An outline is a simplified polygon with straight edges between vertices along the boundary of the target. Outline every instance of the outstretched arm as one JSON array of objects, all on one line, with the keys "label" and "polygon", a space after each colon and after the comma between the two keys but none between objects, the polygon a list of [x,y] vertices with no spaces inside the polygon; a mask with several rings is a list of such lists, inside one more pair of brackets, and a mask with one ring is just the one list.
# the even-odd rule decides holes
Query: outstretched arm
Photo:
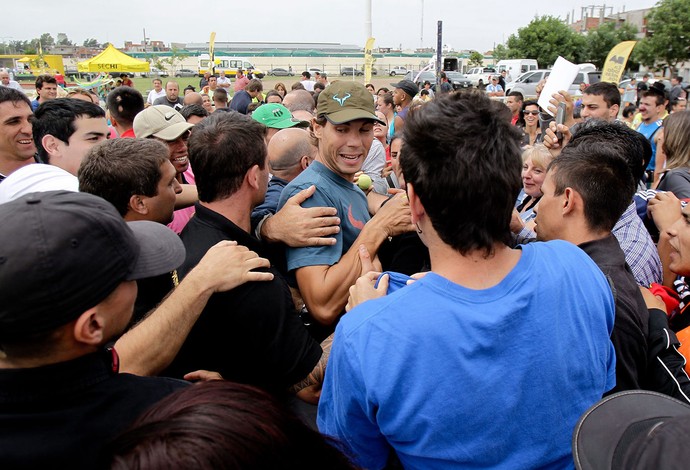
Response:
[{"label": "outstretched arm", "polygon": [[120,371],[140,375],[156,375],[172,362],[210,297],[213,293],[230,290],[249,281],[270,281],[274,276],[270,273],[252,271],[257,268],[270,266],[270,262],[244,247],[230,241],[222,241],[210,248],[199,263],[157,308],[120,338],[115,345],[120,358]]}]

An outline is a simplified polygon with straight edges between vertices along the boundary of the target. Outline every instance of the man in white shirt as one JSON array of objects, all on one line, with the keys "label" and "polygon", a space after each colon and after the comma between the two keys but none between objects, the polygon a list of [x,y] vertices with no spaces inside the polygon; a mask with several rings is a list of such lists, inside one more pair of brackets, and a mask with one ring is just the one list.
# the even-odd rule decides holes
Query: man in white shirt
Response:
[{"label": "man in white shirt", "polygon": [[314,86],[315,82],[311,80],[311,76],[310,72],[306,71],[304,71],[301,76],[301,80],[300,82],[304,87],[306,91],[313,92],[314,90]]},{"label": "man in white shirt", "polygon": [[231,80],[227,77],[225,71],[220,71],[220,75],[217,79],[217,83],[218,87],[220,87],[226,89],[226,90],[230,88],[231,84]]},{"label": "man in white shirt", "polygon": [[10,79],[9,73],[5,70],[0,70],[0,86],[12,88],[17,90],[23,92],[21,85],[15,81]]},{"label": "man in white shirt", "polygon": [[147,103],[147,106],[153,105],[153,104],[156,99],[164,97],[166,94],[165,90],[162,87],[162,81],[156,77],[153,82],[154,89],[149,92],[146,103]]}]

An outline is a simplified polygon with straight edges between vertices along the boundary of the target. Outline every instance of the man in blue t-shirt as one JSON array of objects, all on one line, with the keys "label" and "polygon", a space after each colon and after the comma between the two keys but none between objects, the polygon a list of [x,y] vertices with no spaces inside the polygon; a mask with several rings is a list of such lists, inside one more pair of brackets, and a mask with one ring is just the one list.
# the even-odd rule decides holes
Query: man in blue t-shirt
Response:
[{"label": "man in blue t-shirt", "polygon": [[[666,100],[664,92],[655,87],[651,87],[647,90],[642,92],[640,100],[639,109],[642,119],[642,123],[638,126],[637,131],[644,135],[649,141],[652,147],[652,157],[646,169],[650,172],[655,172],[656,160],[656,144],[655,137],[663,122],[663,115],[665,111],[665,104]],[[658,175],[655,173],[654,180],[658,179]],[[659,170],[664,170],[662,166]]]},{"label": "man in blue t-shirt", "polygon": [[[335,334],[318,412],[319,431],[339,439],[359,467],[381,469],[396,457],[404,468],[429,469],[466,468],[572,468],[571,435],[579,416],[615,385],[615,357],[610,338],[614,317],[614,299],[605,277],[584,252],[568,242],[533,243],[513,250],[506,245],[513,206],[520,188],[520,134],[510,123],[509,109],[481,94],[446,94],[425,105],[423,112],[408,116],[400,162],[407,186],[412,221],[430,254],[432,273],[386,296],[362,303],[342,317]],[[386,293],[386,277],[376,289],[373,275],[359,279],[350,297],[350,306]]]},{"label": "man in blue t-shirt", "polygon": [[340,231],[336,236],[336,245],[287,249],[288,270],[294,271],[300,293],[311,316],[322,325],[332,326],[343,312],[347,302],[348,290],[362,273],[361,251],[373,259],[379,247],[387,238],[412,230],[406,196],[402,194],[395,196],[379,209],[372,219],[369,214],[367,196],[353,183],[354,175],[360,170],[373,142],[373,123],[381,120],[375,115],[374,103],[368,90],[359,83],[339,81],[328,86],[318,97],[317,116],[313,122],[312,138],[318,149],[315,161],[283,190],[279,203],[279,210],[290,197],[315,184],[317,192],[302,205],[306,207],[336,207],[340,221]]}]

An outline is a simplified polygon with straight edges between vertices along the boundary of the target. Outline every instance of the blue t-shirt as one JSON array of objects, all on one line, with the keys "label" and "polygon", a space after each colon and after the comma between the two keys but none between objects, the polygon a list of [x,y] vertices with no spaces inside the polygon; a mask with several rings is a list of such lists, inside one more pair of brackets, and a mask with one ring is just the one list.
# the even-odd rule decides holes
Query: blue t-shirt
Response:
[{"label": "blue t-shirt", "polygon": [[252,101],[252,98],[246,90],[240,90],[234,94],[230,103],[229,108],[243,114],[247,114],[247,108]]},{"label": "blue t-shirt", "polygon": [[615,385],[615,354],[610,338],[614,320],[614,299],[605,277],[590,258],[576,246],[563,241],[525,244],[516,267],[496,286],[481,290],[465,288],[432,272],[420,280],[385,297],[362,304],[342,317],[337,327],[318,410],[318,430],[340,440],[361,467],[372,469],[385,467],[391,446],[406,469],[491,468],[572,468],[571,437],[578,417]]},{"label": "blue t-shirt", "polygon": [[658,120],[647,125],[643,122],[638,126],[637,131],[644,135],[650,143],[652,148],[652,156],[650,161],[646,169],[649,170],[654,170],[655,166],[656,147],[656,143],[652,137],[658,129],[662,126],[663,122],[662,120]]},{"label": "blue t-shirt", "polygon": [[337,215],[340,219],[340,232],[334,236],[337,244],[330,246],[326,246],[295,248],[287,248],[286,254],[287,258],[288,270],[294,270],[300,267],[318,265],[332,265],[337,263],[344,253],[348,251],[366,223],[370,218],[366,197],[362,191],[355,185],[333,172],[320,162],[314,161],[311,165],[292,181],[287,186],[282,192],[278,206],[278,210],[283,207],[288,199],[300,191],[314,185],[317,187],[315,193],[301,205],[305,207],[333,207],[337,209]]}]

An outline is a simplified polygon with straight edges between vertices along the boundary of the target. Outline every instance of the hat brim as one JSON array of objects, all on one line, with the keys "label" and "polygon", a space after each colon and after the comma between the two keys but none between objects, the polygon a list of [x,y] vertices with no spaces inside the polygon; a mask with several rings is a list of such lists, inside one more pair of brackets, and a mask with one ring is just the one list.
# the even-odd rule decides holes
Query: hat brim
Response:
[{"label": "hat brim", "polygon": [[286,118],[288,119],[281,120],[266,126],[272,128],[279,129],[283,129],[295,127],[305,128],[309,127],[310,122],[292,118]]},{"label": "hat brim", "polygon": [[133,231],[139,246],[139,255],[132,271],[127,275],[126,280],[134,280],[152,277],[171,272],[179,267],[184,261],[186,253],[184,246],[178,235],[166,226],[152,221],[133,221],[128,223],[129,228]]},{"label": "hat brim", "polygon": [[605,398],[593,406],[579,419],[573,434],[573,456],[576,470],[612,469],[614,455],[619,444],[629,430],[634,426],[634,435],[639,436],[646,429],[650,429],[669,418],[690,416],[690,406],[667,395],[648,391],[637,390],[618,393]]},{"label": "hat brim", "polygon": [[165,128],[157,132],[152,134],[153,136],[167,141],[171,141],[175,140],[181,136],[185,132],[192,128],[194,125],[186,122],[179,122]]},{"label": "hat brim", "polygon": [[328,121],[334,124],[341,124],[361,119],[364,119],[378,122],[385,125],[386,123],[373,114],[364,110],[351,108],[324,115]]}]

